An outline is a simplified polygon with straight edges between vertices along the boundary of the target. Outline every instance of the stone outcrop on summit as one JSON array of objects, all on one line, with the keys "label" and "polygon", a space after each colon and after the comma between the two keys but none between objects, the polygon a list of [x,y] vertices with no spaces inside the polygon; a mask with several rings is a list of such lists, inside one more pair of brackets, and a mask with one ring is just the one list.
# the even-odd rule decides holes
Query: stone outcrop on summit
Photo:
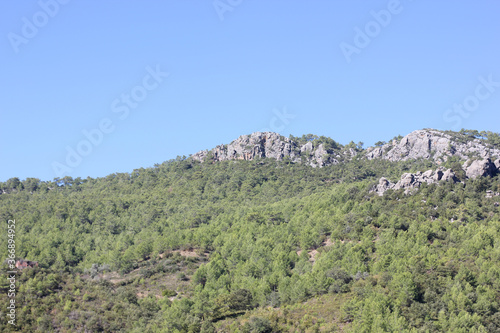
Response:
[{"label": "stone outcrop on summit", "polygon": [[[219,145],[212,150],[213,158],[214,161],[236,160],[236,159],[245,160],[251,160],[264,157],[273,158],[280,160],[287,156],[293,161],[296,161],[298,157],[296,153],[296,144],[289,139],[272,132],[257,132],[249,135],[244,135],[235,140],[228,145]],[[203,161],[209,152],[205,150],[192,155],[193,159]]]},{"label": "stone outcrop on summit", "polygon": [[[256,132],[249,135],[244,135],[227,145],[220,145],[216,147],[211,151],[213,156],[213,161],[238,160],[252,160],[258,158],[262,158],[266,157],[281,160],[285,157],[289,157],[293,161],[298,161],[298,156],[296,153],[296,144],[289,139],[272,132]],[[191,156],[196,160],[203,161],[209,153],[207,149]]]},{"label": "stone outcrop on summit", "polygon": [[467,159],[472,153],[483,159],[494,156],[500,156],[500,150],[488,147],[480,140],[476,138],[465,143],[456,142],[451,135],[435,130],[418,130],[409,134],[399,141],[394,140],[380,147],[371,147],[366,150],[366,157],[369,159],[380,158],[392,161],[397,161],[422,158],[425,159],[431,159],[437,162],[444,161],[449,157],[453,156],[457,156],[461,159]]},{"label": "stone outcrop on summit", "polygon": [[[257,132],[247,135],[243,135],[229,144],[225,145],[220,145],[211,150],[204,150],[190,156],[195,160],[203,161],[208,157],[214,161],[220,161],[240,159],[251,160],[258,158],[273,158],[279,160],[287,158],[292,162],[296,163],[304,161],[314,167],[320,167],[332,164],[336,164],[345,159],[349,160],[361,152],[367,159],[374,159],[378,158],[393,161],[402,161],[421,158],[432,160],[439,164],[445,161],[450,157],[455,156],[464,161],[468,160],[473,156],[482,160],[497,158],[493,164],[498,169],[500,165],[500,149],[487,146],[485,142],[477,138],[470,138],[461,141],[449,134],[438,130],[426,129],[412,132],[399,140],[395,139],[379,147],[370,147],[364,150],[351,148],[337,149],[326,148],[322,142],[310,141],[301,143],[272,132]],[[474,170],[479,167],[477,163],[472,166]]]},{"label": "stone outcrop on summit", "polygon": [[[485,141],[465,132],[445,132],[429,129],[415,131],[398,140],[394,139],[387,143],[377,147],[371,147],[364,150],[359,146],[353,144],[343,146],[328,138],[309,135],[298,138],[291,136],[292,140],[272,132],[256,132],[249,135],[243,135],[229,144],[225,145],[220,145],[211,150],[203,150],[191,156],[192,159],[203,162],[208,160],[213,162],[231,160],[252,160],[260,158],[272,158],[280,161],[287,159],[293,163],[305,163],[313,167],[321,167],[339,163],[355,158],[364,157],[368,159],[383,159],[395,162],[416,159],[425,159],[430,160],[439,165],[445,162],[451,157],[457,158],[461,161],[465,177],[472,179],[487,176],[493,176],[500,171],[500,149],[496,148],[499,144],[490,144]],[[439,167],[437,169],[414,173],[404,173],[398,182],[392,183],[385,178],[381,178],[379,182],[372,190],[380,195],[390,189],[396,190],[403,189],[408,194],[419,188],[421,184],[425,183],[429,184],[441,181],[459,181],[453,170]]]},{"label": "stone outcrop on summit", "polygon": [[302,145],[278,134],[273,132],[256,132],[249,135],[243,135],[227,145],[219,145],[210,151],[206,150],[201,151],[191,156],[194,160],[204,161],[208,158],[214,161],[239,160],[253,160],[257,158],[273,158],[280,161],[286,158],[295,163],[302,162],[302,157],[304,157],[306,162],[313,167],[320,167],[332,164],[337,164],[338,160],[332,156],[332,151],[328,151],[323,144],[316,145],[309,141]]}]

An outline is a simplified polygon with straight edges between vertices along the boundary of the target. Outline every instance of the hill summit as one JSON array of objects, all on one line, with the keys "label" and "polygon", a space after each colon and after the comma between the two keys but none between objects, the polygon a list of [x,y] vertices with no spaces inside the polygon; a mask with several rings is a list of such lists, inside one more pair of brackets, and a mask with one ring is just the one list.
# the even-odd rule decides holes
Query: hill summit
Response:
[{"label": "hill summit", "polygon": [[314,167],[321,167],[342,162],[357,156],[373,159],[379,158],[394,161],[402,161],[419,158],[432,160],[439,164],[446,161],[450,157],[455,156],[464,161],[469,159],[476,158],[484,159],[489,158],[494,159],[500,157],[500,138],[497,133],[468,130],[463,130],[459,132],[443,131],[432,129],[423,129],[414,131],[404,137],[398,136],[387,142],[379,141],[376,146],[363,149],[361,143],[356,144],[352,142],[346,145],[342,145],[330,138],[310,134],[299,137],[285,137],[275,132],[258,132],[241,136],[229,144],[220,145],[210,150],[203,150],[191,156],[195,160],[201,161],[252,160],[259,158],[273,158],[277,160],[289,160],[294,163],[304,162]]}]

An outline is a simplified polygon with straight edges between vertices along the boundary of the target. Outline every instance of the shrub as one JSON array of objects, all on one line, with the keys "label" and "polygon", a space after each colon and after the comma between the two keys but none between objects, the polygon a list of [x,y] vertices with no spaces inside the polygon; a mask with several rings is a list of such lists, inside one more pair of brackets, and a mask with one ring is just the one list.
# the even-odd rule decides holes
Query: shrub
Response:
[{"label": "shrub", "polygon": [[173,297],[177,295],[177,292],[173,290],[168,289],[164,289],[162,292],[162,296],[167,297]]}]

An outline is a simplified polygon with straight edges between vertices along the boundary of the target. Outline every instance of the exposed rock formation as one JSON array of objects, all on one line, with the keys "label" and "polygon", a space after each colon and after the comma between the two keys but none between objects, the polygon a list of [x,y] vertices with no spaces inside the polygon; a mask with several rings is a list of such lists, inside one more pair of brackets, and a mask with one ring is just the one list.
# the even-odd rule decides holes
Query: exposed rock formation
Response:
[{"label": "exposed rock formation", "polygon": [[[295,141],[272,132],[256,132],[249,135],[244,135],[227,145],[220,145],[209,151],[203,150],[191,156],[195,160],[201,161],[252,160],[259,158],[272,158],[280,161],[286,159],[294,163],[306,163],[314,168],[339,163],[344,160],[348,160],[361,153],[368,159],[380,158],[396,162],[419,158],[428,159],[440,164],[452,156],[457,156],[460,160],[465,161],[462,167],[465,172],[465,176],[472,179],[485,176],[493,176],[500,171],[500,149],[491,148],[483,140],[466,137],[459,133],[451,135],[440,131],[427,129],[414,131],[400,140],[394,140],[380,147],[371,147],[365,150],[358,148],[353,150],[352,146],[342,147],[338,145],[331,139],[309,135],[305,137],[299,138]],[[389,189],[397,190],[402,189],[408,194],[416,190],[424,183],[430,184],[442,181],[459,181],[451,169],[438,168],[437,170],[429,170],[425,172],[405,173],[397,183],[392,183],[383,176],[372,190],[382,196]]]},{"label": "exposed rock formation", "polygon": [[[307,163],[313,167],[320,167],[332,164],[337,164],[338,160],[332,155],[333,151],[325,148],[323,144],[314,145],[312,141],[301,145],[291,140],[276,133],[270,132],[256,132],[249,135],[244,135],[227,145],[219,145],[210,151],[206,150],[201,151],[191,156],[194,160],[203,161],[209,157],[214,161],[220,161],[240,159],[241,160],[253,160],[257,158],[273,158],[277,160],[281,160],[288,158],[292,162],[298,163],[304,159]],[[352,156],[355,151],[351,149],[346,153]]]},{"label": "exposed rock formation", "polygon": [[[389,189],[397,190],[401,189],[405,189],[405,194],[411,193],[419,188],[421,184],[425,182],[429,184],[441,181],[450,181],[457,182],[458,180],[454,172],[450,169],[445,170],[441,169],[435,170],[437,171],[429,170],[423,173],[422,172],[412,173],[406,173],[402,175],[400,180],[395,184],[390,182],[384,177],[380,178],[379,184],[373,187],[371,191],[375,192],[381,196]],[[468,161],[464,163],[463,168],[466,173],[467,178],[474,179],[478,177],[493,176],[500,171],[496,163],[498,160],[494,163],[488,158],[481,160]]]},{"label": "exposed rock formation", "polygon": [[498,171],[498,167],[488,158],[481,160],[467,161],[464,165],[463,169],[466,171],[466,177],[474,179],[481,176],[492,176]]},{"label": "exposed rock formation", "polygon": [[[365,150],[349,148],[337,149],[326,148],[320,141],[306,142],[299,143],[273,132],[256,132],[249,135],[244,135],[227,145],[220,145],[209,151],[205,150],[192,155],[193,159],[203,161],[209,156],[212,161],[220,161],[237,159],[250,160],[267,157],[281,160],[288,158],[293,162],[305,162],[314,167],[320,167],[332,164],[336,164],[343,160],[348,160],[362,152],[366,158],[371,159],[379,158],[394,161],[401,161],[420,158],[432,160],[439,164],[454,155],[464,161],[473,157],[483,160],[497,158],[493,164],[496,170],[500,168],[500,149],[488,147],[482,140],[468,138],[458,133],[452,135],[436,130],[426,129],[412,132],[400,140],[394,140],[380,147],[371,147]],[[480,166],[475,163],[470,171],[472,175],[480,172]],[[483,170],[487,173],[492,170],[490,166]]]},{"label": "exposed rock formation", "polygon": [[[227,145],[220,145],[209,151],[204,150],[192,155],[192,159],[200,161],[253,160],[259,158],[272,158],[280,161],[287,159],[294,163],[305,163],[313,167],[321,167],[352,159],[356,155],[364,156],[369,159],[374,159],[378,158],[396,162],[414,159],[428,159],[440,164],[452,156],[457,156],[461,161],[466,161],[462,166],[467,178],[475,178],[485,176],[492,176],[499,172],[500,166],[500,149],[490,147],[482,140],[469,137],[459,133],[447,133],[435,130],[426,129],[412,132],[400,140],[394,140],[380,147],[371,147],[365,150],[359,148],[353,149],[352,146],[342,147],[338,145],[331,139],[309,135],[305,137],[291,139],[272,132],[256,132],[249,135],[244,135]],[[435,183],[441,181],[458,181],[456,176],[451,169],[438,168],[436,171],[430,170],[423,172],[403,174],[398,182],[394,184],[382,177],[379,182],[372,190],[381,195],[389,189],[404,189],[407,194],[419,188],[422,183]]]},{"label": "exposed rock formation", "polygon": [[495,196],[500,196],[500,192],[494,192],[491,190],[487,190],[486,193],[486,198],[493,198]]},{"label": "exposed rock formation", "polygon": [[[256,158],[262,158],[266,157],[281,160],[286,156],[293,161],[298,161],[298,154],[296,152],[297,145],[289,139],[272,132],[258,132],[248,135],[244,135],[235,140],[228,145],[219,145],[212,150],[213,158],[214,161],[220,161],[240,159],[241,160],[252,160]],[[192,159],[203,161],[208,154],[207,150],[192,155]]]},{"label": "exposed rock formation", "polygon": [[456,182],[457,180],[457,178],[454,172],[450,169],[449,169],[444,172],[442,177],[441,180],[448,181],[450,181],[451,180]]},{"label": "exposed rock formation", "polygon": [[381,177],[379,181],[379,184],[375,186],[372,190],[372,192],[376,192],[379,196],[381,196],[388,190],[393,188],[395,184],[388,181],[385,177]]},{"label": "exposed rock formation", "polygon": [[428,159],[432,159],[437,162],[445,161],[448,157],[457,155],[461,159],[467,159],[471,153],[483,159],[495,156],[500,156],[500,150],[487,147],[481,140],[477,139],[471,140],[466,143],[462,143],[454,141],[451,135],[435,130],[418,130],[409,134],[399,141],[395,140],[380,147],[371,147],[366,150],[366,156],[368,159],[381,158],[392,161],[396,161],[421,158]]},{"label": "exposed rock formation", "polygon": [[457,182],[458,180],[455,175],[453,171],[450,169],[444,171],[441,169],[435,170],[429,170],[425,172],[409,173],[404,173],[401,178],[397,183],[392,183],[383,177],[379,180],[379,184],[375,186],[372,190],[372,192],[376,192],[381,197],[387,190],[391,189],[395,190],[404,189],[406,194],[411,193],[419,188],[421,184],[425,183],[429,184],[436,183],[442,180],[445,181],[450,181]]},{"label": "exposed rock formation", "polygon": [[497,170],[500,170],[500,158],[496,160],[495,159],[494,164]]}]

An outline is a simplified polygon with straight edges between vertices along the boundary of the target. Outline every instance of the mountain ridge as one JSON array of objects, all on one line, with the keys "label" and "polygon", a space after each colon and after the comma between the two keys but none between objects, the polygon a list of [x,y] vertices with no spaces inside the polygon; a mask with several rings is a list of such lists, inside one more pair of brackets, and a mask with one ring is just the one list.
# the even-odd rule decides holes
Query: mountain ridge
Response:
[{"label": "mountain ridge", "polygon": [[[466,130],[460,132],[442,131],[431,129],[415,130],[402,138],[395,138],[388,142],[380,142],[375,146],[363,149],[361,144],[350,143],[344,146],[327,137],[321,137],[311,134],[287,138],[277,133],[271,132],[255,132],[251,134],[242,135],[228,144],[219,145],[212,149],[203,150],[191,155],[191,159],[203,162],[207,160],[217,161],[232,160],[252,160],[258,158],[274,158],[278,160],[289,159],[292,163],[305,162],[313,167],[322,167],[328,165],[340,163],[347,159],[351,159],[359,154],[369,159],[379,158],[394,161],[401,161],[420,158],[432,160],[438,164],[444,162],[451,157],[456,156],[463,161],[476,158],[483,159],[488,158],[495,159],[500,157],[500,144],[497,133]],[[489,144],[485,138],[493,138],[494,144]]]},{"label": "mountain ridge", "polygon": [[[260,158],[273,158],[277,160],[288,160],[293,163],[305,163],[313,167],[322,167],[343,162],[357,157],[369,159],[383,159],[394,162],[422,159],[430,160],[437,166],[432,169],[415,173],[403,173],[398,181],[394,183],[382,176],[379,181],[371,190],[381,196],[388,190],[395,190],[404,189],[406,194],[412,193],[425,183],[430,184],[442,181],[460,182],[467,178],[474,179],[478,177],[493,176],[500,171],[500,145],[498,134],[490,132],[480,132],[473,130],[463,130],[459,132],[442,131],[431,129],[423,129],[414,131],[403,137],[397,137],[388,142],[377,142],[376,146],[363,149],[361,144],[355,144],[351,141],[348,145],[342,146],[332,139],[309,134],[298,138],[292,136],[288,138],[272,132],[258,132],[241,136],[227,145],[220,145],[210,150],[203,150],[191,156],[195,160],[202,162],[207,160],[214,162],[230,160],[252,160]],[[457,160],[453,169],[441,167],[450,158]],[[487,141],[491,139],[493,143]]]}]

